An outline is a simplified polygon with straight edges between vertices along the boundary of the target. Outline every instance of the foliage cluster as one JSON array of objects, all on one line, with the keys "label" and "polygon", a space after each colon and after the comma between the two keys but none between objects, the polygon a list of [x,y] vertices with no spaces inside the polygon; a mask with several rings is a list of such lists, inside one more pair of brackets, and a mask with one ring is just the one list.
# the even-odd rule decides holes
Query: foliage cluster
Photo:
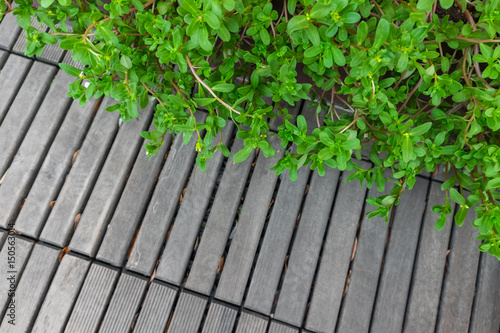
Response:
[{"label": "foliage cluster", "polygon": [[[288,150],[274,168],[278,174],[288,169],[291,179],[297,178],[297,169],[308,166],[323,175],[326,167],[357,171],[349,177],[383,191],[387,182],[395,183],[390,194],[369,198],[368,202],[377,208],[368,215],[387,218],[405,190],[414,186],[416,176],[424,171],[434,172],[440,164],[446,169],[444,204],[432,208],[439,216],[435,228],[441,229],[452,210],[452,202],[458,204],[454,222],[461,227],[468,210],[476,209],[477,217],[473,223],[480,233],[480,249],[500,258],[500,95],[498,89],[500,85],[500,0],[291,0],[270,2],[266,0],[114,0],[104,3],[99,0],[42,0],[37,8],[31,0],[0,1],[0,15],[13,11],[27,35],[26,55],[39,55],[45,44],[53,44],[60,40],[60,48],[72,51],[72,58],[85,66],[83,71],[61,63],[62,69],[78,78],[70,87],[70,95],[83,103],[93,97],[110,96],[118,102],[107,110],[120,112],[124,121],[138,116],[138,103],[143,109],[148,103],[148,93],[156,98],[154,130],[143,133],[148,154],[154,155],[161,146],[166,132],[181,133],[186,143],[194,134],[197,138],[198,166],[206,169],[206,162],[218,149],[227,156],[229,152],[222,142],[210,145],[228,121],[234,121],[238,128],[237,138],[244,139],[245,147],[233,157],[235,163],[245,160],[253,149],[260,149],[266,157],[276,152],[267,140],[270,135],[278,135],[283,149],[294,143],[297,150]],[[311,96],[318,114],[326,114],[317,128],[308,130],[304,116],[291,117],[287,107]],[[364,170],[356,162],[367,142],[373,142],[368,151],[374,167]],[[201,107],[210,113],[205,122],[197,124],[194,115]],[[40,31],[30,25],[32,15],[49,28],[51,32]],[[276,133],[270,130],[269,120],[280,116],[284,121]],[[339,115],[334,104],[339,104],[351,112]],[[300,72],[310,79],[309,83],[300,79]],[[274,106],[266,104],[265,97],[272,98]],[[88,80],[88,86],[81,85],[82,80]]]}]

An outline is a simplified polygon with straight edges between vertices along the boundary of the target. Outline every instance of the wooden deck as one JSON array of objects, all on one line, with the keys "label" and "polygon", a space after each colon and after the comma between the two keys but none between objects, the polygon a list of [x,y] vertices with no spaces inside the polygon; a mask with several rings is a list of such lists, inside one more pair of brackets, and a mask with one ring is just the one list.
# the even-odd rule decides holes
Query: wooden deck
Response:
[{"label": "wooden deck", "polygon": [[[303,167],[294,183],[285,174],[278,178],[269,169],[285,151],[265,160],[260,154],[236,165],[219,155],[210,161],[204,174],[195,165],[194,141],[185,147],[180,137],[167,137],[163,149],[149,162],[139,133],[149,126],[153,109],[142,110],[139,119],[121,125],[118,114],[103,111],[111,101],[92,101],[82,108],[66,96],[67,86],[73,79],[55,67],[59,61],[70,61],[69,55],[49,48],[36,60],[22,56],[24,45],[12,16],[7,16],[0,24],[0,177],[5,174],[0,186],[0,332],[193,332],[282,333],[305,332],[454,332],[500,332],[500,263],[492,257],[478,252],[470,215],[461,229],[449,221],[439,233],[433,228],[436,217],[429,208],[441,201],[440,179],[419,177],[413,191],[407,193],[396,210],[392,224],[365,218],[365,197],[378,193],[345,181],[349,173],[330,169],[323,178]],[[234,139],[234,126],[227,126],[222,137],[233,153],[242,147],[242,142]],[[8,232],[15,226],[15,262],[10,267]],[[10,298],[8,275],[14,274],[15,296]],[[307,107],[297,107],[293,112],[311,115]],[[10,324],[12,309],[15,300],[15,326]],[[207,115],[197,112],[200,121]],[[277,147],[276,138],[270,140]]]}]

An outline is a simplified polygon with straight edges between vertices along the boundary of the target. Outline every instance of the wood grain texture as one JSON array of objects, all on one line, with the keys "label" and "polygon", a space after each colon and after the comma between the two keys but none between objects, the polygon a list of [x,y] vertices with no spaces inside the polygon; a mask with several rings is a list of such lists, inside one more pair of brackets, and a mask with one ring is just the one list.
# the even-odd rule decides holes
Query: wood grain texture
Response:
[{"label": "wood grain texture", "polygon": [[98,259],[116,266],[120,266],[124,265],[127,255],[128,250],[135,234],[153,191],[157,177],[164,160],[164,157],[170,145],[171,139],[171,135],[166,135],[164,144],[155,157],[151,158],[140,150],[124,190],[107,230],[96,257]]},{"label": "wood grain texture", "polygon": [[36,333],[53,332],[62,332],[69,317],[73,306],[79,293],[90,265],[90,261],[75,256],[71,254],[68,254],[63,257],[55,275],[35,321],[32,332]]},{"label": "wood grain texture", "polygon": [[92,257],[94,257],[102,240],[104,233],[119,200],[127,179],[126,179],[132,167],[132,162],[136,159],[140,146],[143,141],[139,134],[149,126],[153,113],[153,104],[150,104],[148,108],[144,110],[139,110],[140,116],[138,120],[133,119],[129,122],[122,124],[104,164],[100,172],[91,194],[69,245],[70,250]]},{"label": "wood grain texture", "polygon": [[38,237],[51,210],[51,202],[55,200],[64,182],[65,178],[71,167],[72,160],[74,153],[78,150],[81,145],[93,118],[93,110],[95,101],[91,100],[83,107],[78,107],[78,101],[73,102],[47,154],[30,190],[26,200],[20,213],[16,220],[16,231],[28,236],[37,238]]},{"label": "wood grain texture", "polygon": [[[207,170],[204,172],[196,166],[191,176],[179,210],[176,217],[167,242],[159,265],[156,272],[156,278],[178,285],[182,283],[189,260],[195,244],[198,232],[206,212],[224,157],[221,153],[216,153],[214,157],[206,162],[206,166]],[[228,123],[222,132],[222,142],[227,146],[233,134],[234,124]],[[213,138],[211,146],[216,145],[219,140],[218,136]]]},{"label": "wood grain texture", "polygon": [[66,92],[67,87],[73,80],[69,75],[60,70],[51,85],[49,90],[20,146],[5,178],[0,189],[0,221],[4,222],[3,226],[14,221],[18,213],[20,204],[27,195],[31,186],[59,128],[60,125],[63,120],[70,105],[71,101]]},{"label": "wood grain texture", "polygon": [[[16,94],[23,83],[30,68],[33,63],[31,60],[5,52],[3,57],[6,61],[0,73],[0,90],[2,93],[2,97],[0,100],[0,127],[8,111],[11,104],[15,98]],[[8,57],[4,56],[8,54]]]},{"label": "wood grain texture", "polygon": [[95,263],[91,266],[67,324],[65,328],[65,332],[70,333],[76,333],[80,332],[85,333],[92,332],[96,332],[104,315],[104,312],[110,300],[119,272],[115,270]]},{"label": "wood grain texture", "polygon": [[11,50],[18,38],[22,30],[22,29],[17,22],[14,15],[10,14],[5,16],[0,23],[0,47],[7,50]]},{"label": "wood grain texture", "polygon": [[327,168],[325,176],[321,178],[316,172],[313,174],[309,190],[307,194],[289,260],[288,265],[274,317],[279,320],[298,326],[302,323],[318,260],[325,231],[330,215],[330,210],[333,205],[340,172],[336,169]]},{"label": "wood grain texture", "polygon": [[443,193],[440,188],[441,184],[433,181],[430,185],[429,197],[425,212],[423,225],[420,238],[420,242],[415,262],[411,290],[410,290],[404,327],[404,332],[410,333],[418,331],[423,333],[434,332],[438,310],[444,274],[450,235],[453,223],[453,218],[450,214],[443,229],[439,231],[435,229],[435,223],[439,216],[431,211],[432,206],[444,203]]},{"label": "wood grain texture", "polygon": [[270,327],[268,333],[298,333],[299,331],[298,329],[290,326],[285,325],[275,321],[272,321],[270,325]]},{"label": "wood grain texture", "polygon": [[268,325],[267,319],[262,316],[254,314],[244,311],[242,311],[237,326],[236,333],[265,333]]},{"label": "wood grain texture", "polygon": [[141,278],[128,274],[122,274],[119,280],[102,323],[98,332],[128,332],[131,328],[133,321],[135,315],[139,309],[142,298],[148,282],[147,278]]},{"label": "wood grain texture", "polygon": [[436,333],[455,332],[465,332],[469,329],[470,317],[474,297],[480,252],[477,249],[481,241],[474,239],[478,234],[477,229],[472,226],[472,222],[475,218],[475,212],[470,210],[461,228],[455,227],[452,234],[451,249],[449,256],[448,274],[445,277],[439,310],[436,328]]},{"label": "wood grain texture", "polygon": [[[179,198],[185,184],[191,172],[196,153],[195,149],[196,139],[196,134],[192,137],[188,145],[184,145],[182,139],[182,135],[178,135],[170,150],[169,155],[158,180],[158,182],[150,202],[129,258],[126,267],[131,270],[147,275],[151,274],[157,261],[169,227],[177,206],[179,202]],[[196,112],[197,122],[203,121],[206,117],[206,113]]]},{"label": "wood grain texture", "polygon": [[[38,109],[43,100],[53,78],[56,72],[54,67],[41,63],[35,62],[24,81],[0,127],[0,145],[2,148],[0,151],[0,174],[3,175],[7,170],[10,165],[17,150],[21,144]],[[30,95],[30,99],[25,97]]]},{"label": "wood grain texture", "polygon": [[221,304],[215,302],[210,304],[210,306],[205,323],[204,324],[202,333],[231,333],[233,328],[237,313],[237,310],[231,307]]},{"label": "wood grain texture", "polygon": [[84,141],[76,159],[74,164],[73,164],[47,220],[40,236],[41,240],[63,247],[67,245],[75,227],[75,217],[80,213],[85,202],[90,194],[101,168],[107,153],[112,143],[118,128],[118,123],[119,113],[105,111],[106,107],[112,104],[111,99],[104,99]]},{"label": "wood grain texture", "polygon": [[168,333],[188,333],[197,332],[201,323],[207,300],[205,297],[200,297],[187,292],[182,292],[180,296],[173,315],[171,324],[168,329]]},{"label": "wood grain texture", "polygon": [[[283,149],[273,157],[265,158],[260,152],[253,174],[252,178],[239,219],[236,225],[236,229],[222,273],[216,294],[216,298],[235,304],[239,304],[242,300],[245,289],[266,217],[267,213],[277,180],[277,176],[270,169],[284,154]],[[271,145],[277,150],[279,143],[277,136],[273,136],[270,140]]]},{"label": "wood grain texture", "polygon": [[[4,65],[7,60],[8,56],[9,58],[9,53],[5,51],[1,50],[0,51],[0,71],[2,70]],[[1,119],[0,121],[1,123]]]},{"label": "wood grain texture", "polygon": [[142,333],[163,332],[167,323],[177,293],[176,289],[167,286],[161,283],[154,281],[149,288],[136,325],[134,329],[134,332]]},{"label": "wood grain texture", "polygon": [[8,316],[9,310],[3,320],[1,326],[4,328],[8,327],[8,332],[16,333],[17,332],[30,332],[41,304],[49,286],[53,275],[58,265],[59,250],[44,245],[36,244],[34,247],[22,276],[17,287],[14,299],[16,304],[15,313],[15,325],[8,324],[11,317]]},{"label": "wood grain texture", "polygon": [[[357,180],[348,183],[344,182],[351,173],[346,171],[342,175],[341,181],[335,203],[321,258],[306,322],[306,328],[320,332],[334,332],[341,304],[345,284],[356,236],[357,229],[359,222],[362,217],[362,212],[366,190],[365,186],[361,186]],[[365,169],[369,169],[371,164],[361,161],[356,162]]]},{"label": "wood grain texture", "polygon": [[252,152],[248,159],[241,163],[235,164],[231,162],[235,153],[243,148],[243,140],[235,139],[230,156],[227,163],[206,224],[203,234],[186,283],[186,288],[208,295],[210,294],[217,272],[220,260],[223,255],[224,251],[241,199],[254,157],[254,152]]},{"label": "wood grain texture", "polygon": [[389,333],[402,331],[408,294],[412,277],[412,272],[418,241],[429,181],[418,177],[413,189],[402,196],[396,210],[393,222],[382,274],[380,278],[377,296],[372,317],[371,332]]}]

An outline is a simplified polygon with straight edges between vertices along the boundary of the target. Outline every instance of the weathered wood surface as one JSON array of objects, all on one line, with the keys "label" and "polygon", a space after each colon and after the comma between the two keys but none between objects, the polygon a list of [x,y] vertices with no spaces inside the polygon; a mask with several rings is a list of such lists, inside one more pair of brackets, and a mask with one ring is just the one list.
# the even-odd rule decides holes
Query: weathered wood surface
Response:
[{"label": "weathered wood surface", "polygon": [[253,151],[247,160],[238,164],[231,163],[234,154],[243,148],[243,140],[235,139],[231,152],[212,206],[203,234],[186,283],[186,288],[208,295],[210,294],[217,272],[220,260],[223,255],[226,244],[231,230],[250,170],[254,156]]},{"label": "weathered wood surface", "polygon": [[168,333],[186,333],[197,332],[201,322],[205,308],[207,300],[205,297],[201,297],[187,292],[182,292],[179,298],[178,303],[174,311],[171,323],[168,329]]},{"label": "weathered wood surface", "polygon": [[89,256],[94,257],[102,240],[104,233],[125,185],[127,177],[132,166],[132,162],[136,159],[142,140],[140,133],[148,127],[152,117],[153,105],[151,105],[145,110],[139,110],[140,115],[139,120],[133,119],[129,122],[121,124],[119,131],[109,152],[92,191],[70,243],[69,248],[73,251],[79,252]]},{"label": "weathered wood surface", "polygon": [[32,332],[36,333],[53,332],[62,332],[69,317],[74,304],[83,284],[90,265],[90,261],[80,257],[75,256],[71,254],[66,254],[62,259],[38,314],[35,321]]},{"label": "weathered wood surface", "polygon": [[272,321],[270,325],[270,327],[268,333],[297,333],[300,331],[296,328],[293,328],[293,327],[285,325],[275,321]]},{"label": "weathered wood surface", "polygon": [[8,56],[9,58],[9,53],[0,49],[0,71],[2,70],[4,65],[7,60]]},{"label": "weathered wood surface", "polygon": [[114,112],[110,113],[104,110],[113,102],[109,99],[104,99],[84,141],[81,148],[58,196],[55,204],[49,216],[40,236],[41,240],[63,247],[67,245],[75,226],[75,219],[81,212],[83,206],[91,191],[106,156],[106,154],[114,139],[118,126],[119,113]]},{"label": "weathered wood surface", "polygon": [[7,50],[11,50],[18,38],[22,30],[18,24],[14,15],[11,13],[4,17],[0,23],[0,47]]},{"label": "weathered wood surface", "polygon": [[204,324],[202,333],[228,333],[232,332],[232,331],[237,314],[237,309],[221,304],[213,302],[210,306],[205,323]]},{"label": "weathered wood surface", "polygon": [[237,326],[236,333],[265,333],[268,325],[268,322],[266,318],[260,315],[254,314],[244,311],[242,311]]},{"label": "weathered wood surface", "polygon": [[0,100],[0,127],[9,109],[15,98],[17,93],[24,81],[28,72],[33,64],[33,61],[22,57],[4,52],[2,56],[6,61],[0,73],[0,90],[2,93],[2,97]]},{"label": "weathered wood surface", "polygon": [[405,323],[404,324],[404,332],[409,333],[418,331],[423,332],[434,332],[440,299],[443,278],[444,276],[450,233],[454,222],[452,216],[448,218],[443,229],[439,231],[435,229],[435,223],[439,216],[431,211],[432,205],[444,204],[442,192],[440,188],[441,184],[436,182],[431,182],[428,200],[423,223],[418,250],[415,262],[412,283],[408,301]]},{"label": "weathered wood surface", "polygon": [[[175,139],[171,148],[165,165],[159,177],[158,182],[144,218],[126,266],[129,269],[140,273],[150,275],[153,271],[155,265],[159,256],[164,240],[177,207],[182,190],[191,171],[195,157],[195,153],[196,135],[193,135],[188,145],[184,145],[181,134]],[[201,112],[196,112],[197,122],[205,120],[206,114]]]},{"label": "weathered wood surface", "polygon": [[[64,177],[69,171],[71,167],[73,157],[81,145],[93,118],[93,113],[94,109],[97,105],[95,101],[90,101],[83,107],[78,107],[78,101],[74,101],[71,106],[47,154],[25,201],[22,210],[17,218],[15,227],[17,231],[25,235],[33,237],[38,237],[51,210],[51,202],[56,200],[58,194],[64,182]],[[61,90],[65,91],[65,87]]]},{"label": "weathered wood surface", "polygon": [[[342,300],[346,278],[348,274],[350,262],[356,241],[356,234],[359,222],[362,218],[362,213],[366,191],[366,187],[361,187],[359,182],[355,180],[349,183],[344,182],[352,172],[344,172],[340,181],[338,192],[333,208],[333,212],[325,241],[310,305],[306,321],[306,328],[321,332],[334,332]],[[359,165],[365,169],[371,167],[367,162],[357,161]]]},{"label": "weathered wood surface", "polygon": [[133,332],[145,333],[156,332],[163,332],[169,318],[177,292],[176,290],[161,283],[157,282],[153,282],[149,288],[136,325]]},{"label": "weathered wood surface", "polygon": [[66,89],[68,85],[72,80],[71,76],[60,70],[51,85],[49,90],[18,150],[0,189],[0,220],[10,224],[15,218],[18,213],[20,204],[27,195],[49,148],[69,107],[71,100],[67,95]]},{"label": "weathered wood surface", "polygon": [[[239,304],[243,297],[262,230],[266,219],[267,213],[278,177],[270,169],[284,154],[283,149],[279,152],[277,151],[274,157],[265,158],[260,152],[252,177],[242,210],[236,225],[236,229],[222,273],[216,293],[216,298],[235,304]],[[278,141],[276,137],[271,137],[270,143],[276,150],[279,145]]]},{"label": "weathered wood surface", "polygon": [[80,332],[85,333],[92,332],[96,332],[100,324],[107,306],[111,297],[117,279],[119,274],[117,270],[93,263],[88,273],[65,329],[66,333],[76,333]]},{"label": "weathered wood surface", "polygon": [[42,304],[44,297],[52,279],[52,277],[58,265],[59,250],[37,243],[34,247],[15,292],[14,300],[16,305],[15,312],[15,325],[11,325],[8,321],[12,318],[8,316],[8,310],[3,320],[1,326],[7,329],[9,333],[22,332],[30,332],[32,327],[40,306]]},{"label": "weathered wood surface", "polygon": [[[3,175],[9,167],[18,148],[21,144],[38,109],[43,100],[56,72],[54,67],[41,63],[35,62],[24,81],[0,127],[0,145],[2,148],[0,151],[0,174]],[[1,221],[1,225],[5,227],[5,221]],[[30,99],[25,97],[30,95]]]}]

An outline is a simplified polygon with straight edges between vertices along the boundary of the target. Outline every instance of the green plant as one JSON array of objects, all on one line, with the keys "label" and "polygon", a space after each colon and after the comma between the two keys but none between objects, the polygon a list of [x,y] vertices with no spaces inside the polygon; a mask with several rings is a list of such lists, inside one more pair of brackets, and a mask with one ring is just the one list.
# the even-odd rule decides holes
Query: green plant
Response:
[{"label": "green plant", "polygon": [[[308,165],[323,175],[326,167],[357,171],[348,178],[383,190],[387,181],[395,184],[390,194],[367,199],[377,209],[368,215],[387,217],[405,190],[413,187],[416,176],[425,170],[433,172],[439,164],[450,171],[441,189],[445,192],[445,204],[432,207],[440,215],[435,227],[441,230],[451,209],[450,200],[460,205],[454,221],[461,227],[468,210],[474,207],[478,216],[472,224],[479,229],[480,249],[500,258],[500,142],[500,77],[500,16],[499,1],[433,0],[288,0],[279,5],[263,0],[112,0],[104,5],[100,0],[41,0],[41,7],[35,8],[31,0],[16,0],[17,8],[7,0],[0,3],[0,12],[12,11],[27,34],[26,55],[40,54],[45,44],[53,44],[60,40],[60,47],[72,51],[73,59],[85,65],[83,71],[61,63],[62,69],[78,78],[70,87],[70,95],[83,103],[91,97],[110,96],[119,102],[108,111],[119,111],[125,121],[138,116],[137,104],[146,107],[149,93],[157,99],[154,120],[155,130],[142,133],[148,154],[154,155],[162,144],[166,132],[182,133],[186,143],[194,134],[197,138],[198,164],[204,170],[206,161],[218,150],[228,157],[229,150],[221,143],[209,145],[229,120],[238,124],[238,137],[244,139],[245,147],[234,156],[234,162],[244,161],[253,149],[259,148],[265,156],[275,155],[269,141],[269,118],[282,117],[284,121],[277,134],[284,149],[292,142],[298,146],[295,154],[287,152],[274,168],[278,174],[289,168],[291,179],[297,178],[297,169]],[[325,110],[324,124],[308,134],[305,118],[289,116],[285,103],[292,104],[311,95],[318,114]],[[361,158],[361,148],[369,141],[373,141],[369,155],[374,167],[364,170],[354,161]],[[51,27],[52,33],[41,32],[31,26],[30,16]],[[205,123],[196,123],[193,113],[203,107],[210,113]],[[339,116],[333,106],[336,100],[351,112]],[[304,65],[303,72],[312,82],[299,82],[299,63]],[[272,97],[276,111],[262,97]],[[392,177],[383,177],[386,169],[392,171]],[[89,81],[87,88],[81,84],[84,79]]]}]

